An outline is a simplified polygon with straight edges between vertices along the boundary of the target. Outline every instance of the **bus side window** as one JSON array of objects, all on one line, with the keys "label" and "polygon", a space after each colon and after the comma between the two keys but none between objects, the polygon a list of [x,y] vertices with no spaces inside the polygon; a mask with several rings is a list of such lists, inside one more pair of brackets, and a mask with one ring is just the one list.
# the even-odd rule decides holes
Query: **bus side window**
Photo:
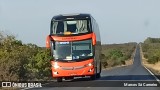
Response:
[{"label": "bus side window", "polygon": [[84,33],[88,32],[87,27],[87,21],[85,20],[80,20],[78,21],[77,22],[76,26],[77,28],[77,32],[80,33]]},{"label": "bus side window", "polygon": [[58,22],[58,24],[57,28],[56,33],[63,33],[64,31],[64,26],[63,22]]}]

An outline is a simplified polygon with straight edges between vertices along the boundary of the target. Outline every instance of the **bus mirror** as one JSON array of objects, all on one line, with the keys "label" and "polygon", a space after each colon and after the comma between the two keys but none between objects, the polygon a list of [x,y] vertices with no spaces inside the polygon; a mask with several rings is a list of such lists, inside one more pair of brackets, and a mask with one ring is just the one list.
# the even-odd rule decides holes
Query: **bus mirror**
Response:
[{"label": "bus mirror", "polygon": [[50,41],[50,36],[48,35],[46,39],[46,48],[50,48],[50,43],[51,39]]},{"label": "bus mirror", "polygon": [[92,44],[95,45],[96,43],[96,36],[94,32],[92,35]]}]

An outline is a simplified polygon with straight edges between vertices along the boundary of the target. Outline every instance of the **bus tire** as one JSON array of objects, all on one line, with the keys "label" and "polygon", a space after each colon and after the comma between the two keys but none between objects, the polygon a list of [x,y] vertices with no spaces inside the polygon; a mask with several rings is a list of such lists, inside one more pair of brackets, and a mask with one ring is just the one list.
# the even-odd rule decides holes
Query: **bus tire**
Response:
[{"label": "bus tire", "polygon": [[100,78],[101,76],[101,64],[100,62],[99,73],[96,74],[96,78]]},{"label": "bus tire", "polygon": [[101,76],[101,74],[99,73],[97,73],[96,78],[100,78]]},{"label": "bus tire", "polygon": [[102,69],[102,64],[100,62],[100,72],[98,73],[101,73]]},{"label": "bus tire", "polygon": [[70,80],[74,79],[74,77],[64,77],[65,80]]},{"label": "bus tire", "polygon": [[62,82],[62,78],[60,77],[58,77],[57,80],[57,82]]},{"label": "bus tire", "polygon": [[91,76],[90,77],[91,80],[96,80],[96,74],[95,74]]}]

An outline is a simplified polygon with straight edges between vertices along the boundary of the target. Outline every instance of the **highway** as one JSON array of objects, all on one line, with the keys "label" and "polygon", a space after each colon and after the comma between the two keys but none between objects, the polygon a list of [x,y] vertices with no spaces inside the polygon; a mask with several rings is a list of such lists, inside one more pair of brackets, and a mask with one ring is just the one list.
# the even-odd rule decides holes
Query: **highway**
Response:
[{"label": "highway", "polygon": [[[49,83],[41,86],[43,87],[41,88],[33,88],[29,90],[33,90],[68,90],[82,90],[80,89],[87,90],[98,90],[96,89],[103,90],[160,90],[160,87],[141,87],[135,86],[134,85],[139,85],[138,82],[142,83],[141,82],[141,81],[144,82],[141,84],[147,85],[145,84],[144,83],[148,83],[150,84],[154,83],[158,85],[160,84],[155,80],[155,77],[150,74],[143,66],[141,63],[140,51],[140,47],[138,46],[137,46],[133,64],[128,66],[119,67],[108,70],[103,70],[100,78],[96,80],[90,80],[87,78],[78,78],[72,81],[66,81],[58,83],[58,85],[62,86],[64,87],[55,87],[55,83]],[[125,84],[123,83],[128,83],[128,85],[132,85],[134,86],[135,87],[121,87]],[[155,81],[153,82],[146,82],[148,81]]]}]

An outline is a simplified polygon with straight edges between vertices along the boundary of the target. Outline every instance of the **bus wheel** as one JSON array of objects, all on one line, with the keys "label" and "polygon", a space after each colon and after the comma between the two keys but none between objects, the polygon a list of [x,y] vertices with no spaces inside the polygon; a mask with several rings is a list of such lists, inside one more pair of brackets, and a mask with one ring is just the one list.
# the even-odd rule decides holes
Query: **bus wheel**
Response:
[{"label": "bus wheel", "polygon": [[100,69],[99,73],[97,73],[96,77],[99,78],[101,77],[101,62],[100,64]]},{"label": "bus wheel", "polygon": [[96,74],[91,76],[90,77],[91,80],[95,80],[96,78]]},{"label": "bus wheel", "polygon": [[67,80],[71,80],[75,78],[73,77],[66,77],[63,79]]},{"label": "bus wheel", "polygon": [[57,80],[57,82],[62,82],[62,78],[60,77],[58,77]]},{"label": "bus wheel", "polygon": [[100,62],[100,74],[102,70],[102,66]]},{"label": "bus wheel", "polygon": [[101,77],[100,73],[97,73],[96,78],[100,78]]}]

